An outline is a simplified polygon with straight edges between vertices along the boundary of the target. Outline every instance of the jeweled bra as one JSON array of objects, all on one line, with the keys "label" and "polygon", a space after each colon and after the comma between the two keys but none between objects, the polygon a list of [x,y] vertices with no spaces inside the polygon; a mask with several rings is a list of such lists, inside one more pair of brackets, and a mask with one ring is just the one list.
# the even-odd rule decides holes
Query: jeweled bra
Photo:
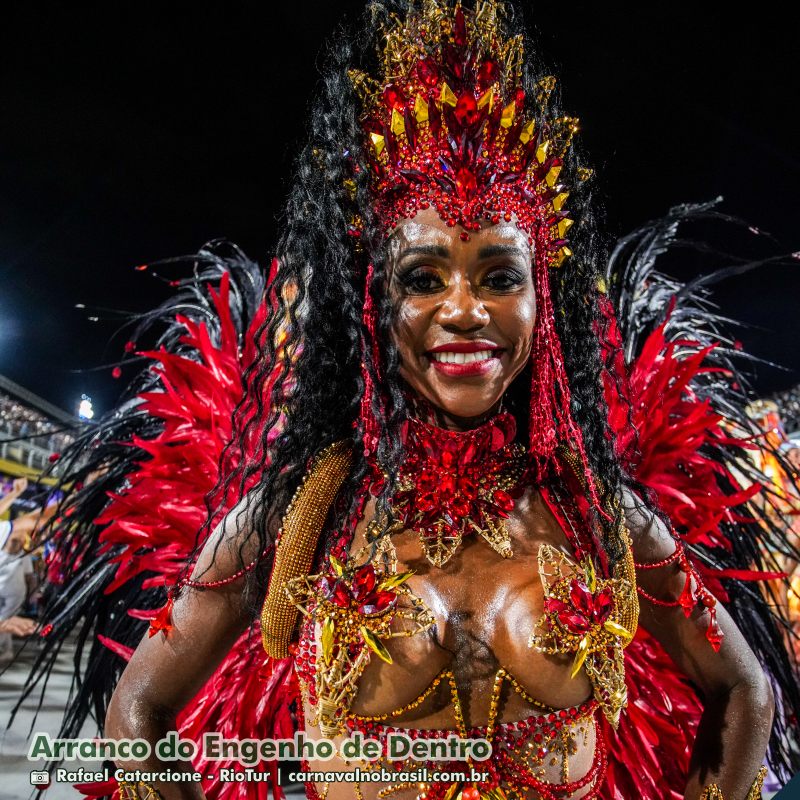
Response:
[{"label": "jeweled bra", "polygon": [[[349,714],[360,675],[373,655],[391,663],[384,639],[421,632],[434,622],[431,613],[406,585],[411,573],[398,573],[390,537],[385,537],[370,561],[362,561],[359,554],[347,560],[342,552],[318,563],[314,575],[303,569],[288,578],[280,563],[297,565],[297,559],[279,557],[302,527],[295,507],[288,512],[275,569],[283,576],[284,593],[306,614],[300,638],[293,650],[306,705],[323,734],[329,736],[361,729],[386,740],[387,723],[420,704],[445,681],[449,688],[454,717],[454,731],[422,731],[398,726],[407,735],[434,738],[455,733],[492,738],[497,751],[490,761],[491,783],[481,788],[481,797],[527,785],[544,798],[565,796],[587,786],[599,787],[605,766],[605,746],[597,733],[592,767],[577,782],[569,780],[568,761],[578,726],[588,730],[599,707],[614,724],[625,701],[622,649],[635,629],[636,611],[632,559],[628,559],[620,577],[603,577],[593,562],[591,537],[582,535],[578,509],[567,510],[569,491],[544,495],[570,541],[576,562],[546,546],[540,551],[539,566],[546,599],[544,613],[532,632],[529,644],[547,653],[575,653],[575,673],[584,667],[594,686],[594,698],[573,709],[549,709],[527,694],[521,684],[505,668],[497,671],[485,727],[465,730],[455,675],[444,669],[426,690],[405,707],[370,717]],[[520,454],[511,448],[514,423],[502,416],[467,434],[434,436],[436,446],[422,434],[428,426],[416,426],[416,435],[406,437],[410,464],[417,464],[419,474],[430,468],[429,458],[446,446],[446,480],[451,487],[472,479],[481,470],[475,454],[503,453],[511,462]],[[327,461],[342,458],[342,448],[317,461],[295,502],[324,517],[320,503],[310,503],[307,496],[318,479],[328,499],[333,485]],[[506,683],[537,711],[527,719],[504,724],[497,721],[497,706]],[[453,503],[466,514],[471,506],[451,492],[432,515],[416,522],[437,522],[440,511],[458,528]],[[562,759],[562,783],[552,784],[542,780],[544,761],[555,757]],[[265,635],[271,630],[277,585],[273,576],[263,618]],[[452,786],[431,785],[424,794],[431,799],[445,797]],[[482,501],[493,505],[491,488],[484,487]],[[477,488],[466,486],[468,496],[479,501]],[[308,561],[308,545],[303,547],[300,562]],[[318,623],[321,630],[319,648],[314,635]],[[268,651],[275,638],[264,638]],[[414,477],[406,470],[406,481]]]}]

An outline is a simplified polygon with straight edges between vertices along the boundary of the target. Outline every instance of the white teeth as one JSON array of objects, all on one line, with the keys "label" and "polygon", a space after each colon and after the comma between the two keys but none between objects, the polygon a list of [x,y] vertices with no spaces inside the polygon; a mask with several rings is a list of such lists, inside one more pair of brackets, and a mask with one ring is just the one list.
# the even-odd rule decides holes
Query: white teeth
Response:
[{"label": "white teeth", "polygon": [[471,353],[462,353],[447,351],[436,352],[431,354],[434,360],[443,363],[464,364],[487,360],[492,357],[492,350],[485,350]]}]

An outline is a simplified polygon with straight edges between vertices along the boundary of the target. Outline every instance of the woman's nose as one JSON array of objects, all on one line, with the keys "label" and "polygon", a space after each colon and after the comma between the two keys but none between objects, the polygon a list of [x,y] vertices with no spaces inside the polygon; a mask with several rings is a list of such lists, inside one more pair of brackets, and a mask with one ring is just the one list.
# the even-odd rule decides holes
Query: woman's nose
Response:
[{"label": "woman's nose", "polygon": [[489,314],[481,298],[477,296],[468,282],[457,282],[450,290],[437,311],[437,321],[442,327],[465,332],[478,330],[488,325],[490,318]]}]

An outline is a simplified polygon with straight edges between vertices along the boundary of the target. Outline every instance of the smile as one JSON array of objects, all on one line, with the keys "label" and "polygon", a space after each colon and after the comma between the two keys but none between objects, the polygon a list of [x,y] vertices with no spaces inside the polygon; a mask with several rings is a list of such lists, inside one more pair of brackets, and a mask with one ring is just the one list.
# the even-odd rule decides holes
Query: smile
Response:
[{"label": "smile", "polygon": [[431,359],[439,363],[456,364],[465,364],[472,363],[489,359],[493,357],[493,351],[489,350],[483,350],[470,353],[446,351],[431,353]]},{"label": "smile", "polygon": [[501,363],[499,357],[503,350],[490,342],[454,342],[437,347],[427,353],[433,368],[441,374],[450,377],[469,377],[485,375]]}]

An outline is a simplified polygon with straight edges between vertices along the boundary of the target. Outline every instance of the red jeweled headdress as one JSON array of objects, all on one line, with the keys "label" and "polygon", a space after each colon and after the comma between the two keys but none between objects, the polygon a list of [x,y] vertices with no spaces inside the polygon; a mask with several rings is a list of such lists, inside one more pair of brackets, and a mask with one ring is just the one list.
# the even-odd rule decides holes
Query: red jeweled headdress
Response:
[{"label": "red jeweled headdress", "polygon": [[473,11],[434,0],[425,0],[420,9],[411,11],[405,20],[395,19],[393,26],[384,32],[380,74],[374,77],[353,69],[350,76],[364,103],[363,127],[367,136],[376,212],[388,229],[422,209],[433,207],[450,226],[461,225],[467,231],[480,228],[480,220],[514,220],[547,255],[549,265],[559,265],[571,254],[565,236],[572,222],[565,207],[569,192],[559,181],[564,156],[578,127],[573,117],[547,118],[548,99],[556,83],[551,76],[537,81],[532,97],[527,97],[522,84],[522,36],[504,38],[497,16],[502,9],[495,0],[478,1]]},{"label": "red jeweled headdress", "polygon": [[[551,297],[549,268],[559,266],[572,254],[565,237],[573,221],[566,210],[569,188],[560,182],[563,164],[577,126],[576,118],[548,116],[548,100],[555,86],[554,77],[541,78],[527,94],[523,85],[523,40],[506,33],[502,24],[503,6],[498,0],[478,0],[471,10],[444,0],[423,0],[419,7],[412,3],[404,20],[394,16],[381,37],[380,67],[374,77],[355,69],[349,75],[362,100],[367,163],[361,167],[369,170],[372,202],[379,221],[388,233],[403,218],[411,218],[422,209],[433,208],[449,226],[460,225],[465,239],[484,222],[512,221],[527,234],[533,250],[533,279],[537,301],[537,320],[532,343],[532,377],[529,424],[530,458],[543,468],[560,442],[579,452],[592,496],[596,497],[580,430],[571,413],[571,395]],[[361,419],[366,454],[374,453],[381,427],[370,409],[376,390],[366,369]],[[364,322],[376,364],[375,314],[370,295],[372,264],[367,271]],[[588,177],[590,170],[577,170],[578,180]]]}]

